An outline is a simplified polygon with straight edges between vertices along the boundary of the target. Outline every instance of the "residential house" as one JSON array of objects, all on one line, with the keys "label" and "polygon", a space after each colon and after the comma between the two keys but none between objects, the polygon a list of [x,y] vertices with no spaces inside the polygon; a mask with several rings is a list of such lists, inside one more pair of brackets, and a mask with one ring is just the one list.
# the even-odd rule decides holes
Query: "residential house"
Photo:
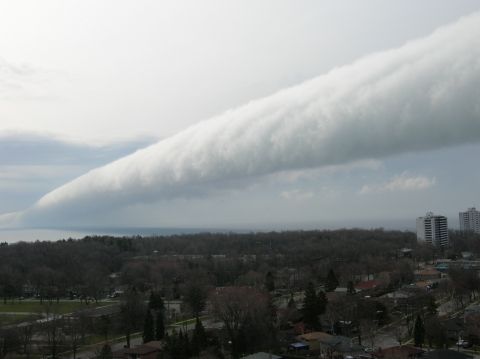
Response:
[{"label": "residential house", "polygon": [[347,356],[356,357],[365,353],[363,346],[352,343],[352,339],[347,337],[331,335],[324,332],[311,332],[298,336],[297,339],[302,342],[308,345],[311,351],[318,351],[320,356],[331,357],[349,357]]},{"label": "residential house", "polygon": [[259,352],[252,354],[242,357],[241,359],[282,359],[282,357],[271,353],[262,352]]},{"label": "residential house", "polygon": [[374,358],[383,359],[411,359],[422,358],[424,350],[408,345],[404,345],[400,346],[395,346],[378,350],[372,354]]},{"label": "residential house", "polygon": [[438,350],[434,350],[427,353],[426,352],[422,359],[470,359],[474,357],[470,355],[465,353],[453,350],[447,349],[442,349]]},{"label": "residential house", "polygon": [[371,280],[363,281],[358,283],[354,286],[357,291],[372,291],[376,289],[382,285],[382,282],[378,280],[373,279]]},{"label": "residential house", "polygon": [[112,352],[112,359],[156,359],[160,353],[163,349],[163,342],[159,341],[152,341],[136,346],[133,348],[125,348]]},{"label": "residential house", "polygon": [[427,268],[419,270],[414,271],[415,281],[429,281],[437,280],[441,278],[441,272],[436,269],[432,267],[431,268]]}]

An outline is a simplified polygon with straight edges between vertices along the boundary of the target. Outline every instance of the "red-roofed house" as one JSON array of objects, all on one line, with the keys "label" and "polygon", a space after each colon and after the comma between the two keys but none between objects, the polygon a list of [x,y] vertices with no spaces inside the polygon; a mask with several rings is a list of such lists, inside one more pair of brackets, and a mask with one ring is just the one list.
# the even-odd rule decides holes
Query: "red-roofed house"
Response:
[{"label": "red-roofed house", "polygon": [[367,280],[369,281],[364,281],[360,282],[355,285],[355,289],[362,291],[369,290],[373,290],[379,287],[379,286],[383,283],[377,280]]},{"label": "red-roofed house", "polygon": [[410,359],[421,358],[424,352],[424,350],[408,345],[402,346],[396,346],[379,350],[373,353],[373,358],[384,359],[389,359],[393,358],[398,359]]}]

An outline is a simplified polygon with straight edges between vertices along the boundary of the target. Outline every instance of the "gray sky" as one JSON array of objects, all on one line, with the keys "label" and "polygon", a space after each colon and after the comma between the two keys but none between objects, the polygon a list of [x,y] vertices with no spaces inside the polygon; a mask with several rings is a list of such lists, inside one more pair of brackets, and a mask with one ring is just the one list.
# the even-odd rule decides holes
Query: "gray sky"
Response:
[{"label": "gray sky", "polygon": [[[0,81],[0,204],[0,212],[19,211],[31,206],[46,193],[88,171],[162,138],[167,138],[203,120],[323,74],[371,54],[402,46],[408,41],[427,36],[439,27],[453,22],[480,9],[477,1],[406,1],[400,2],[354,1],[87,1],[20,1],[0,2]],[[92,217],[86,211],[61,219],[67,225],[240,226],[314,226],[329,223],[380,225],[416,217],[429,210],[452,216],[452,224],[457,225],[454,214],[479,200],[477,161],[479,146],[470,138],[451,142],[449,148],[438,145],[399,151],[372,152],[338,160],[306,162],[304,167],[274,165],[272,171],[258,171],[253,178],[232,174],[227,184],[215,177],[207,190],[175,188],[176,195],[159,195],[146,202],[149,192],[133,192],[120,204],[114,201]],[[51,217],[37,221],[32,219],[35,224],[51,224]],[[451,117],[452,127],[460,119]]]}]

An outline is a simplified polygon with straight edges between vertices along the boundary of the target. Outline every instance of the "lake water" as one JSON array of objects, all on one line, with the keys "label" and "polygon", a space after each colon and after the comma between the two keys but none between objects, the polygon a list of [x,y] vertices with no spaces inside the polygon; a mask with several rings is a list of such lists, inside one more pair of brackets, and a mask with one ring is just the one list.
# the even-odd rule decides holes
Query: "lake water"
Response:
[{"label": "lake water", "polygon": [[[333,229],[346,228],[345,223],[332,222],[312,223],[305,222],[301,224],[289,223],[258,226],[242,226],[242,228],[164,228],[142,227],[129,227],[123,228],[119,227],[103,228],[33,228],[11,229],[0,229],[0,242],[12,243],[22,241],[27,242],[38,241],[54,241],[64,239],[80,239],[86,236],[103,235],[107,235],[119,237],[126,236],[134,236],[173,235],[203,233],[207,232],[218,233],[224,233],[231,232],[240,233],[273,231],[296,230]],[[350,221],[348,228],[359,228],[370,229],[382,227],[386,229],[392,229],[414,231],[414,227],[415,221],[410,219],[406,220],[400,219],[401,220],[380,221],[372,222]]]}]

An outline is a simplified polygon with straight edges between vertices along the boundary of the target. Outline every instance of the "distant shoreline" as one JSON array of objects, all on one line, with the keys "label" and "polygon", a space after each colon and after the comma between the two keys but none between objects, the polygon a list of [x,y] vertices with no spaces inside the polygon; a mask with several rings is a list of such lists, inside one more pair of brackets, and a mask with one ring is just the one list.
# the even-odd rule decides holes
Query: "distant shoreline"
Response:
[{"label": "distant shoreline", "polygon": [[357,228],[369,230],[373,230],[383,228],[387,230],[414,231],[414,227],[400,226],[372,226],[362,225],[356,226],[353,224],[349,226],[332,225],[318,226],[307,225],[303,227],[297,225],[273,226],[264,228],[252,226],[252,229],[244,228],[210,228],[194,227],[190,228],[184,227],[92,227],[46,228],[42,227],[38,228],[6,228],[0,229],[0,242],[14,243],[19,242],[52,241],[71,239],[81,239],[87,236],[111,236],[115,237],[152,236],[162,236],[189,235],[201,233],[241,233],[283,231],[336,230],[336,229]]}]

